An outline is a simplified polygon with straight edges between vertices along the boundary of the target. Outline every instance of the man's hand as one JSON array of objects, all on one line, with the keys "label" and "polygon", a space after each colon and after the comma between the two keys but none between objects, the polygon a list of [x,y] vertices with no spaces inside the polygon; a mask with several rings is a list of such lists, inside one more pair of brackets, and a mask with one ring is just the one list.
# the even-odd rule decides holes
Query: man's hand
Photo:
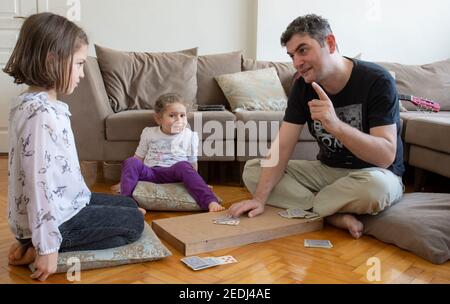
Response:
[{"label": "man's hand", "polygon": [[57,266],[58,252],[57,252],[46,255],[37,255],[34,264],[35,269],[36,269],[31,276],[32,279],[37,279],[41,281],[45,281],[50,275],[56,272],[57,268]]},{"label": "man's hand", "polygon": [[248,216],[251,218],[261,214],[264,212],[264,204],[261,202],[255,199],[250,199],[252,200],[245,200],[234,204],[229,208],[228,213],[230,215],[237,218],[238,217],[244,213],[248,212]]},{"label": "man's hand", "polygon": [[325,92],[317,83],[313,82],[312,86],[318,95],[319,99],[315,99],[311,100],[308,104],[310,109],[312,119],[320,121],[322,125],[328,133],[333,134],[338,130],[340,125],[342,122],[337,116],[335,112],[334,107],[331,101]]}]

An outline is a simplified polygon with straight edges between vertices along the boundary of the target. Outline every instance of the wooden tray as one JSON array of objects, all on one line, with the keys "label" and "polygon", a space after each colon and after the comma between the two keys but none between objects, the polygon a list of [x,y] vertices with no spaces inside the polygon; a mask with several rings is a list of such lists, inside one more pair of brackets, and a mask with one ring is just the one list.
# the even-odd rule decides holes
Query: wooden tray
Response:
[{"label": "wooden tray", "polygon": [[277,215],[282,209],[266,206],[263,214],[253,218],[249,218],[246,216],[241,216],[239,225],[235,226],[221,225],[214,224],[212,220],[226,215],[228,211],[216,212],[211,212],[178,217],[156,220],[152,222],[152,227],[155,233],[162,239],[186,256],[254,243],[266,241],[291,235],[316,231],[322,229],[323,225],[323,218],[307,219],[287,219]]}]

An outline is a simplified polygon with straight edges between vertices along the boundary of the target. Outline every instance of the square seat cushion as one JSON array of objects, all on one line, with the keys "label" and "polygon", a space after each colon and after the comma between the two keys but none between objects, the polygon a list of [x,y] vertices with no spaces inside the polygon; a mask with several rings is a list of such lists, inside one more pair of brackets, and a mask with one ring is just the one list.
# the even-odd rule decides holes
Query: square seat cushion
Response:
[{"label": "square seat cushion", "polygon": [[139,263],[158,260],[173,255],[161,242],[148,224],[146,222],[144,228],[142,235],[137,241],[127,245],[110,249],[67,252],[59,253],[56,273],[61,273],[66,272],[74,266],[73,258],[79,259],[82,270],[110,267],[128,264]]},{"label": "square seat cushion", "polygon": [[[201,209],[196,202],[188,192],[182,183],[176,183],[158,184],[140,181],[133,192],[133,197],[137,202],[139,206],[147,210],[160,211],[201,211]],[[220,203],[223,201],[216,195],[216,196]]]},{"label": "square seat cushion", "polygon": [[408,122],[408,127],[406,131],[405,141],[408,143],[424,147],[447,154],[450,154],[450,136],[443,136],[443,134],[450,134],[450,117],[429,116],[427,117],[420,117],[412,119]]},{"label": "square seat cushion", "polygon": [[410,193],[404,195],[401,201],[382,212],[374,216],[368,215],[358,216],[364,225],[364,234],[370,235],[384,242],[392,244],[409,251],[435,264],[441,264],[446,262],[450,257],[450,194],[428,193]]}]

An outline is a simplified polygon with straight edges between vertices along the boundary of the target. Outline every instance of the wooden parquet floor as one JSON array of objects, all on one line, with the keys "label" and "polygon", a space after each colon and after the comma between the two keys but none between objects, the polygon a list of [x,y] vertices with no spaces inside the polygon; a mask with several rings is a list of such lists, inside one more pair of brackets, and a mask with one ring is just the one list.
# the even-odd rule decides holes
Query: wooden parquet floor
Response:
[{"label": "wooden parquet floor", "polygon": [[[391,245],[386,244],[366,235],[355,241],[344,231],[326,225],[322,231],[287,237],[275,240],[212,252],[200,256],[212,256],[233,255],[239,262],[234,264],[224,265],[196,272],[189,270],[180,260],[183,256],[173,248],[166,244],[173,254],[171,257],[158,261],[81,272],[81,283],[125,283],[194,283],[198,284],[211,283],[322,283],[344,284],[349,283],[404,283],[409,284],[450,283],[450,262],[440,265],[434,265],[415,255]],[[30,271],[25,267],[9,266],[7,260],[8,249],[14,240],[7,223],[7,157],[1,156],[0,164],[0,283],[28,283],[43,284],[30,279]],[[233,186],[214,185],[214,191],[224,200],[226,207],[250,196],[244,187]],[[370,257],[377,257],[381,263],[381,281],[369,282],[366,275],[371,266],[366,264]],[[304,248],[303,243],[304,238],[315,239],[329,239],[335,246],[331,249]],[[189,213],[159,212],[149,212],[145,218],[148,223],[156,219],[185,215]],[[64,273],[50,276],[46,283],[69,283]],[[108,192],[111,184],[99,183],[92,187],[93,191]]]}]

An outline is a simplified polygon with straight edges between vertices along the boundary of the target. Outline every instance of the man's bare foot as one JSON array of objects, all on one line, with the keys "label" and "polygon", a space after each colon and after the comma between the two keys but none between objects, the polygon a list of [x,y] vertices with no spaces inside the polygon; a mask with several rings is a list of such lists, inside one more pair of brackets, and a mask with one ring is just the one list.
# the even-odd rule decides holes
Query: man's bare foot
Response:
[{"label": "man's bare foot", "polygon": [[113,191],[116,193],[120,194],[120,183],[117,184],[112,186],[111,189]]},{"label": "man's bare foot", "polygon": [[325,220],[332,225],[338,228],[345,229],[347,229],[354,238],[357,239],[361,237],[363,232],[363,228],[364,228],[363,224],[359,221],[353,215],[347,214],[336,214],[325,218],[327,219]]},{"label": "man's bare foot", "polygon": [[225,210],[225,208],[218,203],[216,202],[212,202],[208,205],[209,211],[210,212],[217,212]]},{"label": "man's bare foot", "polygon": [[35,261],[36,256],[36,252],[34,248],[35,247],[24,247],[17,243],[16,243],[11,246],[9,253],[9,264],[12,265],[16,266],[23,265],[27,265]]},{"label": "man's bare foot", "polygon": [[145,215],[147,211],[145,209],[138,207],[139,211],[144,215]]}]

